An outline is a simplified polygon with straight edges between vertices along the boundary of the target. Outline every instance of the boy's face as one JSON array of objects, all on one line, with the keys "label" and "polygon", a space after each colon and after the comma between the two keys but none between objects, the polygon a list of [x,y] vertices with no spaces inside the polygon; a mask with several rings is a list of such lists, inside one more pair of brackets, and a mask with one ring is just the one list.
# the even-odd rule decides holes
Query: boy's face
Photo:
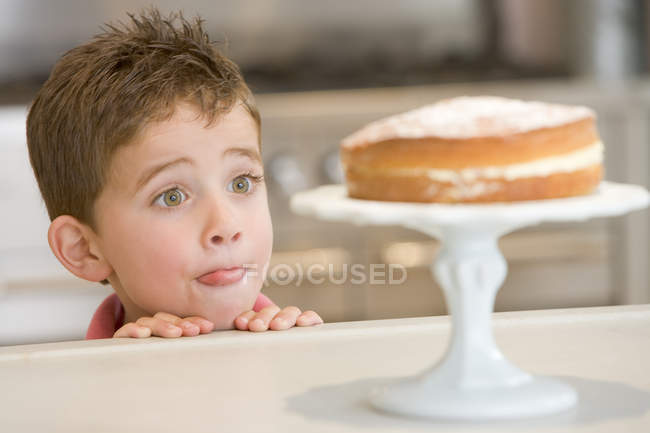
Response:
[{"label": "boy's face", "polygon": [[157,312],[166,312],[183,317],[198,315],[214,322],[216,327],[222,329],[232,328],[234,318],[242,312],[252,308],[261,287],[272,248],[272,229],[265,185],[261,179],[263,168],[259,151],[257,126],[245,108],[238,105],[208,128],[195,110],[188,105],[179,105],[174,116],[168,121],[151,124],[134,143],[119,148],[112,160],[108,182],[95,204],[98,244],[103,255],[113,268],[113,273],[108,278],[125,306],[126,320],[131,321],[143,315],[151,316]]}]

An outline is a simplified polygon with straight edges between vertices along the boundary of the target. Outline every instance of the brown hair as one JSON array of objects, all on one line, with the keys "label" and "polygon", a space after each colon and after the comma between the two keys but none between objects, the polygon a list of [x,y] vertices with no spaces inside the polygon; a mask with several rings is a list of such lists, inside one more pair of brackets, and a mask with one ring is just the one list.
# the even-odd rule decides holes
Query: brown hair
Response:
[{"label": "brown hair", "polygon": [[209,124],[241,101],[260,128],[260,118],[251,93],[236,65],[217,51],[202,27],[203,21],[197,17],[190,23],[178,12],[163,18],[156,9],[152,8],[138,16],[129,13],[130,24],[106,25],[100,33],[88,42],[69,51],[55,64],[50,76],[36,96],[27,119],[27,141],[31,163],[51,220],[60,215],[70,215],[94,227],[93,206],[106,181],[112,155],[117,148],[133,139],[148,123],[170,119],[179,100],[189,102],[197,108]]}]

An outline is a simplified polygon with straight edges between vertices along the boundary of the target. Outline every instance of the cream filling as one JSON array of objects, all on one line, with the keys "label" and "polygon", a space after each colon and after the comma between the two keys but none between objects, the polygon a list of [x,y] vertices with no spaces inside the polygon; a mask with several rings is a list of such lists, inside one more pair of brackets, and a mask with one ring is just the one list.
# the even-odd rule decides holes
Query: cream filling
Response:
[{"label": "cream filling", "polygon": [[381,169],[382,172],[395,175],[410,176],[419,176],[426,175],[432,180],[457,184],[474,182],[479,179],[503,179],[510,181],[520,178],[539,177],[545,177],[557,173],[572,172],[599,164],[603,162],[604,147],[601,141],[597,141],[592,145],[564,155],[544,158],[529,162],[502,166],[475,167],[458,170],[418,168],[397,168]]}]

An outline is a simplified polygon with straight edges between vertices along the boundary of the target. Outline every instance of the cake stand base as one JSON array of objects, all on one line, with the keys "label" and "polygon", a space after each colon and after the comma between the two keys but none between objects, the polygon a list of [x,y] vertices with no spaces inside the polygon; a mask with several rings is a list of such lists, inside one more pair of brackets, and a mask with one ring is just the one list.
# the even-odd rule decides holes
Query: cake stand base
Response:
[{"label": "cake stand base", "polygon": [[464,389],[430,378],[412,378],[374,390],[370,397],[370,401],[375,407],[394,414],[432,418],[470,420],[508,419],[546,415],[568,409],[577,403],[577,393],[571,387],[553,379],[542,377],[530,377],[521,383],[485,388],[472,388]]}]

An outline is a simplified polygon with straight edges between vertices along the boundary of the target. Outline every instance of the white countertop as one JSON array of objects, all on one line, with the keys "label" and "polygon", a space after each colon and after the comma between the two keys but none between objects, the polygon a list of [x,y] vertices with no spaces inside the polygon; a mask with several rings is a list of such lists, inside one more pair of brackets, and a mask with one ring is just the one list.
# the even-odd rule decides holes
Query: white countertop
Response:
[{"label": "white countertop", "polygon": [[145,431],[168,432],[234,432],[299,431],[310,432],[483,432],[650,432],[650,305],[503,313],[495,313],[493,323],[497,342],[507,358],[529,373],[558,377],[578,390],[580,401],[576,409],[546,418],[478,424],[400,418],[373,411],[365,398],[372,387],[396,377],[417,374],[443,355],[450,332],[449,317],[435,317],[339,323],[260,334],[226,331],[185,339],[107,340],[84,341],[5,347],[0,347],[0,431],[96,432]]}]

